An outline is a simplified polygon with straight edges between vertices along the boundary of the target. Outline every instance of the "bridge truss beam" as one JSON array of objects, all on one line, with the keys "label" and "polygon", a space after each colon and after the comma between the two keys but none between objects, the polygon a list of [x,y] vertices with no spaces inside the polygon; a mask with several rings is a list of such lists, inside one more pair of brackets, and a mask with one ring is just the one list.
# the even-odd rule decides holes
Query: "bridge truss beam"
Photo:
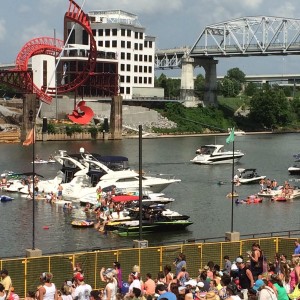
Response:
[{"label": "bridge truss beam", "polygon": [[221,23],[210,25],[204,29],[191,49],[189,53],[190,56],[208,56],[221,57],[267,55],[279,55],[300,54],[300,19],[261,16],[257,17],[245,17]]}]

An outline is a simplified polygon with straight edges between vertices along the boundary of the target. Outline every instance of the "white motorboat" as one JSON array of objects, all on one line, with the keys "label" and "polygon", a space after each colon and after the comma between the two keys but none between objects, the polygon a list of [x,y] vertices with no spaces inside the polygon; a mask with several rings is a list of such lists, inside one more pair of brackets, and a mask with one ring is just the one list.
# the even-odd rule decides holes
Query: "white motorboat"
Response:
[{"label": "white motorboat", "polygon": [[281,194],[282,194],[283,190],[283,186],[279,186],[273,189],[265,189],[257,193],[258,196],[261,197],[271,198],[275,196],[277,196]]},{"label": "white motorboat", "polygon": [[294,165],[288,168],[288,171],[290,175],[300,175],[300,165],[298,164],[296,165]]},{"label": "white motorboat", "polygon": [[238,178],[235,178],[234,181],[237,185],[238,183],[242,184],[246,184],[259,183],[259,181],[266,178],[266,176],[262,176],[257,174],[256,169],[252,168],[248,169],[240,168],[238,170]]},{"label": "white motorboat", "polygon": [[232,151],[228,151],[224,150],[224,145],[216,145],[210,144],[212,145],[206,145],[202,146],[198,149],[196,151],[197,156],[193,159],[190,161],[196,164],[218,164],[233,163],[233,159],[235,163],[239,161],[244,155],[245,154],[238,150]]}]

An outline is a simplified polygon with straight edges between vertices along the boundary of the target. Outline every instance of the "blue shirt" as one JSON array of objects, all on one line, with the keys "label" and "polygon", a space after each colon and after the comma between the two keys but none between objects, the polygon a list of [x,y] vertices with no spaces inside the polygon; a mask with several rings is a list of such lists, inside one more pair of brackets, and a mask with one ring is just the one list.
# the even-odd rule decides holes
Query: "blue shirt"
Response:
[{"label": "blue shirt", "polygon": [[166,292],[162,294],[158,297],[158,299],[156,300],[159,300],[165,298],[169,300],[177,300],[177,298],[175,294],[171,292]]},{"label": "blue shirt", "polygon": [[295,248],[294,253],[295,254],[300,254],[300,244]]},{"label": "blue shirt", "polygon": [[183,267],[187,266],[186,265],[186,261],[182,260],[177,264],[176,265],[176,277],[178,275],[182,268]]}]

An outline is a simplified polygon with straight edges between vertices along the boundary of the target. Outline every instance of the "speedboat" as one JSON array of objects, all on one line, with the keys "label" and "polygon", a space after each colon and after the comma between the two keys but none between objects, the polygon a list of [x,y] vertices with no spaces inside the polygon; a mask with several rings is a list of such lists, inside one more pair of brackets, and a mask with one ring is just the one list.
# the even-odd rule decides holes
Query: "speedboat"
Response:
[{"label": "speedboat", "polygon": [[260,197],[271,198],[275,196],[281,195],[283,191],[283,186],[279,186],[273,189],[265,189],[257,193],[258,196]]},{"label": "speedboat", "polygon": [[257,183],[261,180],[266,178],[266,176],[261,176],[257,174],[256,169],[252,168],[248,169],[240,168],[238,170],[238,178],[234,179],[235,183],[246,184]]},{"label": "speedboat", "polygon": [[196,151],[197,156],[193,159],[190,161],[196,164],[221,164],[237,162],[244,156],[244,155],[245,154],[238,150],[234,151],[228,151],[224,150],[224,145],[216,145],[210,144],[212,145],[206,145],[202,146],[198,149]]}]

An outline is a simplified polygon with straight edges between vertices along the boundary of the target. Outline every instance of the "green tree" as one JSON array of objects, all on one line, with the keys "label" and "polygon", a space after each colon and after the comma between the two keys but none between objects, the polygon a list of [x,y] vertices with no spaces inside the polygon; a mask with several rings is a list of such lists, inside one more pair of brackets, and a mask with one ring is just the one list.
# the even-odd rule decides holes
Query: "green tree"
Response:
[{"label": "green tree", "polygon": [[272,89],[269,84],[265,84],[262,89],[257,91],[250,101],[250,119],[263,126],[267,128],[272,128],[280,126],[285,126],[291,122],[291,109],[289,103],[284,94],[283,90]]},{"label": "green tree", "polygon": [[233,79],[240,83],[245,83],[246,79],[245,81],[245,74],[238,68],[233,68],[227,71],[227,77],[231,79]]},{"label": "green tree", "polygon": [[246,95],[251,97],[252,96],[257,92],[258,88],[258,84],[253,82],[248,82],[245,87],[245,91],[244,91]]},{"label": "green tree", "polygon": [[205,79],[203,75],[202,74],[198,74],[196,78],[194,84],[194,90],[195,96],[199,99],[203,99],[205,87]]}]

